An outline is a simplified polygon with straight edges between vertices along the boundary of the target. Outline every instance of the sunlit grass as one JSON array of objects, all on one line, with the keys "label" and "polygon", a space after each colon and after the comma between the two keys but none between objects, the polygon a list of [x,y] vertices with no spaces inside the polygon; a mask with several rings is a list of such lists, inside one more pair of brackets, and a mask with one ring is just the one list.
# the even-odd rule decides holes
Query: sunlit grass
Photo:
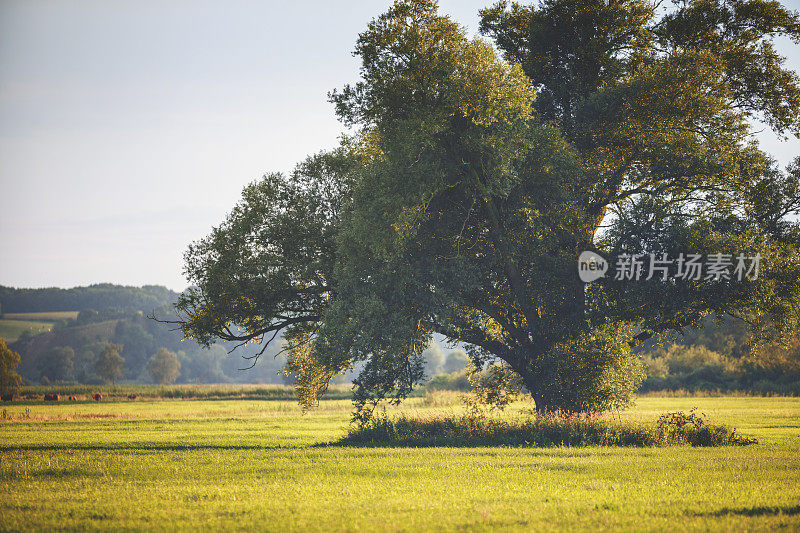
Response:
[{"label": "sunlit grass", "polygon": [[[800,398],[640,398],[635,409],[619,413],[619,419],[652,422],[664,411],[687,410],[695,406],[715,421],[727,423],[760,440],[760,445],[745,447],[697,448],[553,447],[350,447],[337,444],[347,432],[351,406],[347,400],[323,401],[318,410],[303,416],[295,402],[235,400],[199,401],[161,400],[43,404],[7,404],[0,425],[0,530],[106,530],[110,529],[324,531],[390,531],[496,529],[528,531],[620,528],[634,530],[750,530],[797,529],[800,525]],[[412,399],[388,413],[427,416],[464,412],[456,394],[440,393],[433,397]],[[508,417],[531,407],[526,403],[513,404]]]},{"label": "sunlit grass", "polygon": [[19,339],[22,334],[26,331],[30,331],[34,334],[44,333],[52,330],[54,324],[46,322],[41,322],[18,320],[12,320],[0,319],[0,337],[4,338],[9,343],[14,342]]},{"label": "sunlit grass", "polygon": [[79,313],[78,311],[53,311],[49,312],[12,313],[3,313],[3,319],[14,320],[45,321],[49,321],[53,322],[65,319],[76,319]]}]

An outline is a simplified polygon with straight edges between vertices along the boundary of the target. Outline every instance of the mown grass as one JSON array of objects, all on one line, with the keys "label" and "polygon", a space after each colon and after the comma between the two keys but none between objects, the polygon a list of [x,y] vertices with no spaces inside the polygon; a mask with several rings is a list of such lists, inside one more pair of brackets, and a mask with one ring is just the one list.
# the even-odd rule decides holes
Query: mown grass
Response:
[{"label": "mown grass", "polygon": [[0,319],[0,337],[4,338],[9,343],[14,342],[19,339],[23,332],[30,331],[34,334],[37,334],[51,331],[53,327],[53,323],[18,320],[12,320]]},{"label": "mown grass", "polygon": [[79,313],[78,311],[53,311],[51,312],[12,313],[4,313],[2,316],[3,319],[14,320],[41,321],[46,322],[54,322],[66,319],[76,319]]},{"label": "mown grass", "polygon": [[[303,416],[294,402],[238,400],[198,401],[160,400],[42,404],[30,403],[4,405],[6,420],[0,420],[0,530],[142,530],[391,531],[536,530],[618,529],[644,531],[731,530],[797,530],[800,526],[800,398],[640,398],[635,408],[619,414],[619,421],[652,424],[662,412],[697,410],[760,440],[758,446],[705,448],[683,446],[650,448],[589,446],[359,447],[341,443],[348,432],[350,402],[345,400],[322,401],[318,410]],[[464,412],[455,395],[446,393],[411,400],[388,415],[416,417],[454,416]],[[510,407],[509,418],[531,406],[521,403]]]}]

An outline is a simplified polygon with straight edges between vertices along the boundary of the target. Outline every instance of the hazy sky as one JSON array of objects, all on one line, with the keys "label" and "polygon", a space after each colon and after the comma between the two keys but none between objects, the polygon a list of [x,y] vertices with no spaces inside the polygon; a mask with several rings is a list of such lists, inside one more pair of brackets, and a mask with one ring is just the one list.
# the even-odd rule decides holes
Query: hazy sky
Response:
[{"label": "hazy sky", "polygon": [[[326,98],[327,91],[357,79],[358,61],[351,54],[356,37],[370,19],[384,11],[390,1],[303,2],[63,0],[0,0],[0,284],[24,287],[71,286],[102,282],[129,284],[162,284],[179,291],[188,284],[182,275],[182,255],[188,243],[207,234],[236,202],[243,186],[268,171],[287,170],[310,153],[333,147],[343,129]],[[441,8],[475,33],[478,9],[493,2],[441,0]],[[800,152],[799,142],[780,143],[764,136],[767,149],[783,164]],[[800,70],[798,47],[780,43],[795,69]],[[800,0],[784,3],[798,10]]]}]

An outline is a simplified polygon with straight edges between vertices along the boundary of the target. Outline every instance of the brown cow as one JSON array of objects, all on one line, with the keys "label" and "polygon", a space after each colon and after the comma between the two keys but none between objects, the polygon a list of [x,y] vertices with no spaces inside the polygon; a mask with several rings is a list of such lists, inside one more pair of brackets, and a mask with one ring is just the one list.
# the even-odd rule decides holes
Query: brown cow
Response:
[{"label": "brown cow", "polygon": [[17,400],[17,395],[13,394],[3,394],[1,398],[3,402],[9,402]]},{"label": "brown cow", "polygon": [[59,401],[60,398],[58,394],[45,394],[44,399],[46,401]]},{"label": "brown cow", "polygon": [[93,399],[96,401],[100,401],[104,398],[103,397],[101,393],[96,393],[93,395]]}]

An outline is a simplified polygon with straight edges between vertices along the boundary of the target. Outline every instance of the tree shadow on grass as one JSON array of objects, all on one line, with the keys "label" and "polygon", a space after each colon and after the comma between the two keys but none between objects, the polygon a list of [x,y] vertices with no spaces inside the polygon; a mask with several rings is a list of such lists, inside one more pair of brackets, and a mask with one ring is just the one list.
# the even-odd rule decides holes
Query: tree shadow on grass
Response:
[{"label": "tree shadow on grass", "polygon": [[99,478],[105,475],[102,471],[82,466],[67,466],[69,467],[57,468],[52,467],[32,472],[23,472],[16,470],[8,470],[2,473],[6,481],[26,480],[32,477],[39,481],[44,480],[86,479],[87,478]]},{"label": "tree shadow on grass", "polygon": [[698,513],[698,516],[709,516],[718,517],[734,515],[755,517],[760,516],[775,516],[779,515],[790,516],[800,515],[800,505],[792,506],[760,506],[745,508],[723,508],[714,512],[704,513]]}]

